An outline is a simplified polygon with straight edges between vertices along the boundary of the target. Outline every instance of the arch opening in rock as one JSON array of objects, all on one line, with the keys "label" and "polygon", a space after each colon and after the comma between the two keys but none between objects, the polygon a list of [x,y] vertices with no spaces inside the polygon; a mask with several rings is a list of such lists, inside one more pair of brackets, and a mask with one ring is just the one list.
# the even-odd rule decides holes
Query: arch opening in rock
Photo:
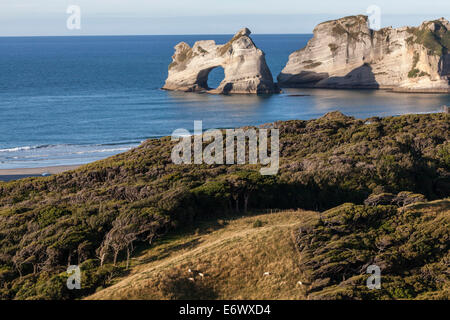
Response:
[{"label": "arch opening in rock", "polygon": [[197,87],[206,90],[213,90],[218,88],[225,77],[225,72],[222,66],[217,66],[211,67],[202,70],[198,72],[196,82]]},{"label": "arch opening in rock", "polygon": [[207,78],[207,87],[210,89],[217,89],[222,82],[225,78],[225,72],[223,67],[219,66],[218,67],[211,69],[211,70]]}]

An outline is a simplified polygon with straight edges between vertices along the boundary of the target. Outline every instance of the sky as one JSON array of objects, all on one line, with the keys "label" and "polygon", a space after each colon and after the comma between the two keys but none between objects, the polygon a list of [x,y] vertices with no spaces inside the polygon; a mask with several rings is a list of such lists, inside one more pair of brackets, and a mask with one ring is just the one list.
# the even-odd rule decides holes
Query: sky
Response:
[{"label": "sky", "polygon": [[[450,19],[450,0],[368,0],[323,0],[317,1],[309,0],[147,0],[0,0],[0,36],[52,36],[75,35],[141,35],[162,34],[231,34],[245,26],[257,34],[312,33],[314,26],[321,22],[349,15],[364,14],[369,6],[376,5],[381,9],[381,27],[390,26],[418,25],[423,21],[443,17]],[[81,11],[80,17],[81,29],[67,29],[67,21],[70,15],[66,11],[70,5],[78,5]]]}]

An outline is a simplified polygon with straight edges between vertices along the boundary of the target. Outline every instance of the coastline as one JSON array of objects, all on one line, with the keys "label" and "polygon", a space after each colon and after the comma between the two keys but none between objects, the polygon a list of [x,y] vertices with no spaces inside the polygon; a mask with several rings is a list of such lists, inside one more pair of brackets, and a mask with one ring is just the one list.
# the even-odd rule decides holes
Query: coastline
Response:
[{"label": "coastline", "polygon": [[44,175],[52,175],[61,173],[79,168],[79,167],[83,165],[67,165],[63,166],[53,166],[47,167],[29,168],[7,169],[0,169],[0,182],[7,182],[21,179],[31,177],[40,177]]},{"label": "coastline", "polygon": [[[74,170],[86,164],[51,166],[31,168],[4,169],[0,169],[0,182],[7,182],[32,177],[38,177],[49,176],[62,173],[68,171]],[[448,114],[449,110],[447,106],[442,106],[441,110],[437,110],[429,112],[417,112],[409,113],[387,116],[381,118],[392,117],[396,117],[404,115],[419,114],[425,114],[443,113]],[[293,97],[297,95],[288,96],[289,97]],[[365,119],[364,117],[359,119]],[[163,137],[159,137],[158,139]]]},{"label": "coastline", "polygon": [[377,86],[331,86],[319,86],[304,84],[278,84],[282,90],[283,88],[288,89],[317,89],[322,90],[320,89],[335,90],[376,90],[389,92],[396,93],[423,94],[450,94],[450,89],[436,89],[430,88],[432,89],[411,89],[399,87]]}]

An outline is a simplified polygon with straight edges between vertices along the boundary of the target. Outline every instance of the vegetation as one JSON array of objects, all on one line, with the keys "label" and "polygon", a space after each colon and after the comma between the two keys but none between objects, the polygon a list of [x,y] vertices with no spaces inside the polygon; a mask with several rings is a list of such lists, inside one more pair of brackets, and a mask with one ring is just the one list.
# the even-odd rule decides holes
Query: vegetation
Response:
[{"label": "vegetation", "polygon": [[[307,296],[313,299],[450,299],[450,276],[448,272],[450,239],[450,200],[443,200],[426,204],[420,203],[401,208],[390,206],[362,206],[347,204],[323,213],[301,227],[296,237],[301,257],[300,267],[305,273],[308,283]],[[366,283],[368,276],[366,271],[369,265],[376,265],[382,269],[382,285],[380,290],[368,290]]]},{"label": "vegetation", "polygon": [[323,64],[321,63],[323,62],[314,62],[316,63],[312,63],[303,67],[306,69],[313,69]]},{"label": "vegetation", "polygon": [[442,56],[448,53],[450,46],[450,34],[447,29],[443,22],[439,20],[435,20],[429,22],[424,26],[420,28],[408,28],[408,31],[413,34],[414,38],[408,38],[408,44],[415,43],[420,44],[424,46],[428,49],[430,53],[438,56]]},{"label": "vegetation", "polygon": [[228,52],[231,48],[233,43],[242,37],[246,35],[240,31],[239,33],[235,34],[232,39],[225,44],[218,48],[219,56],[222,56]]},{"label": "vegetation", "polygon": [[418,69],[416,67],[419,61],[420,57],[419,53],[417,52],[414,53],[413,61],[413,65],[411,70],[408,74],[409,79],[410,78],[414,78],[418,77],[421,71]]},{"label": "vegetation", "polygon": [[408,74],[409,79],[410,78],[414,78],[426,76],[429,76],[429,74],[416,68],[417,65],[419,61],[420,57],[419,53],[415,52],[414,54],[413,61],[413,65],[411,70]]},{"label": "vegetation", "polygon": [[209,52],[203,48],[204,47],[198,46],[197,45],[197,50],[202,54],[206,54]]},{"label": "vegetation", "polygon": [[179,52],[178,52],[173,56],[173,60],[170,64],[168,68],[170,70],[174,68],[178,68],[184,71],[186,62],[187,61],[198,55],[198,53],[194,52],[192,48],[187,44],[183,42],[178,45],[180,47]]},{"label": "vegetation", "polygon": [[[111,284],[114,279],[129,272],[131,258],[156,241],[165,239],[167,234],[206,219],[227,219],[256,210],[272,208],[299,208],[322,211],[350,202],[360,206],[370,196],[387,193],[399,196],[399,192],[410,192],[401,199],[417,199],[418,193],[430,201],[450,197],[450,171],[449,114],[431,114],[358,120],[335,112],[316,120],[278,122],[272,125],[280,129],[280,170],[277,176],[260,176],[258,165],[174,165],[170,157],[173,145],[169,137],[147,141],[137,148],[125,153],[81,167],[77,170],[49,177],[25,179],[8,183],[0,183],[0,297],[4,299],[70,299],[83,297]],[[79,264],[87,280],[83,282],[83,291],[69,291],[65,289],[66,267],[72,264]],[[265,218],[262,226],[251,227],[255,232],[265,228]],[[440,257],[441,251],[432,251],[435,260]],[[431,286],[414,293],[424,294]],[[395,210],[369,207],[369,210]]]},{"label": "vegetation", "polygon": [[347,36],[347,41],[357,41],[363,33],[362,32],[359,27],[367,24],[367,16],[357,15],[359,16],[350,16],[343,18],[338,21],[330,21],[334,24],[332,30],[332,36],[338,38],[342,36]]},{"label": "vegetation", "polygon": [[336,23],[332,30],[332,35],[335,37],[337,37],[348,34],[349,33],[340,23]]},{"label": "vegetation", "polygon": [[421,73],[422,72],[418,69],[413,69],[408,73],[408,77],[410,78],[414,78],[419,77],[419,76]]},{"label": "vegetation", "polygon": [[338,45],[334,44],[335,43],[331,43],[327,46],[329,46],[331,52],[334,54],[338,49],[339,48]]},{"label": "vegetation", "polygon": [[[132,275],[121,278],[116,284],[87,298],[90,299],[348,299],[449,299],[450,285],[448,270],[448,230],[450,221],[449,200],[441,200],[429,203],[417,203],[404,208],[388,206],[359,206],[348,204],[321,214],[316,212],[300,211],[288,211],[227,220],[221,223],[214,221],[202,222],[195,232],[186,230],[156,241],[154,246],[135,258]],[[368,264],[376,264],[382,268],[382,290],[369,290],[366,283],[370,275],[366,273]],[[194,276],[187,271],[191,268],[201,271],[205,277]]]},{"label": "vegetation", "polygon": [[[87,297],[87,299],[254,299],[305,299],[305,287],[297,283],[304,278],[298,266],[299,256],[296,246],[294,234],[305,220],[318,214],[316,212],[300,211],[284,211],[279,213],[251,215],[243,218],[228,217],[223,225],[214,220],[201,222],[196,227],[171,234],[155,242],[154,246],[144,251],[134,259],[131,275],[120,278],[116,284]],[[189,268],[203,273],[204,277],[190,273]],[[256,228],[252,227],[259,221],[264,221],[264,226]]]}]

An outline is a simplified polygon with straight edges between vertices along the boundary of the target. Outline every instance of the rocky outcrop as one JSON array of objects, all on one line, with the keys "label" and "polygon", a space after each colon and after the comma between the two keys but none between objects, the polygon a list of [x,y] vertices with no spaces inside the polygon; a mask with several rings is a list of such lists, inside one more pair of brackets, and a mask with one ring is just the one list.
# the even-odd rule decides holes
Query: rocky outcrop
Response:
[{"label": "rocky outcrop", "polygon": [[[190,92],[202,92],[231,94],[235,93],[244,94],[267,94],[280,92],[274,83],[272,75],[265,61],[265,54],[261,50],[257,48],[252,40],[249,36],[251,32],[246,27],[237,33],[229,42],[223,45],[216,45],[215,41],[210,40],[196,42],[192,48],[187,44],[183,42],[179,43],[175,48],[175,53],[173,56],[173,61],[169,67],[169,74],[163,89]],[[208,83],[208,75],[216,67],[221,67],[224,69],[225,77],[218,87],[214,89],[209,88]]]},{"label": "rocky outcrop", "polygon": [[278,77],[280,87],[353,88],[368,88],[391,89],[396,91],[419,92],[449,92],[450,60],[449,50],[450,46],[450,24],[444,17],[438,20],[425,22],[419,27],[406,27],[395,29],[391,27],[376,31],[369,29],[367,16],[353,16],[319,24],[314,30],[314,36],[308,43],[306,47],[290,55],[289,60],[286,66]]}]

